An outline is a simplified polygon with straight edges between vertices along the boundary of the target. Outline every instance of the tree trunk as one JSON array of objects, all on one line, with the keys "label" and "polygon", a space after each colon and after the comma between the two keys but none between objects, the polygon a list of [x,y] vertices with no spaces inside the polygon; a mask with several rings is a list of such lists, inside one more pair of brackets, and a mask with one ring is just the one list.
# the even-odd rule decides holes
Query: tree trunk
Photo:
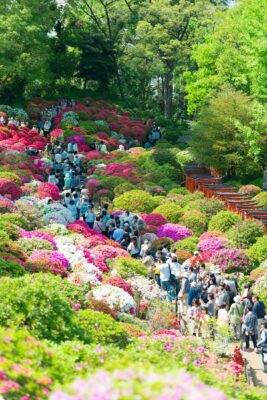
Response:
[{"label": "tree trunk", "polygon": [[115,54],[112,51],[112,57],[115,70],[115,73],[117,81],[119,91],[121,100],[124,101],[125,101],[125,97],[122,82],[121,77],[119,71]]},{"label": "tree trunk", "polygon": [[165,74],[164,81],[164,115],[166,119],[171,119],[172,117],[172,107],[173,95],[172,76],[172,72],[168,72]]}]

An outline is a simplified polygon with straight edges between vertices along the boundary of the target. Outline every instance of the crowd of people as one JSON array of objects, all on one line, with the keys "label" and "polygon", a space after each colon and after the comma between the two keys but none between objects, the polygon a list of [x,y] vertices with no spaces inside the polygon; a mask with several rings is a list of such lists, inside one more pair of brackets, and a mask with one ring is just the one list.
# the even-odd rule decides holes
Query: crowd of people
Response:
[{"label": "crowd of people", "polygon": [[[205,264],[200,253],[196,250],[193,256],[181,264],[177,260],[176,249],[171,249],[166,245],[155,248],[153,242],[153,236],[145,230],[145,224],[141,217],[127,210],[119,215],[109,212],[109,204],[95,204],[95,199],[91,197],[85,185],[86,177],[77,144],[73,143],[64,144],[61,140],[47,145],[46,151],[53,163],[49,176],[48,181],[58,186],[62,194],[62,203],[71,213],[74,219],[82,219],[92,228],[119,243],[134,258],[138,258],[147,267],[149,278],[155,280],[165,293],[170,302],[176,303],[179,314],[187,319],[190,333],[207,339],[211,334],[210,323],[212,318],[216,318],[219,324],[231,327],[233,338],[245,340],[245,350],[249,350],[251,341],[256,352],[267,345],[267,323],[264,304],[251,291],[249,285],[241,294],[238,283],[238,275],[230,276],[222,276],[221,270],[213,266],[208,268]],[[74,105],[73,101],[69,102],[63,101],[60,105],[44,112],[42,116],[42,122],[49,121],[51,124],[48,131],[47,138],[53,126],[53,117],[67,105]],[[147,139],[148,149],[161,135],[160,128],[154,123]],[[104,152],[108,151],[104,142],[99,143],[91,142],[90,149]],[[45,129],[40,125],[37,129]]]}]

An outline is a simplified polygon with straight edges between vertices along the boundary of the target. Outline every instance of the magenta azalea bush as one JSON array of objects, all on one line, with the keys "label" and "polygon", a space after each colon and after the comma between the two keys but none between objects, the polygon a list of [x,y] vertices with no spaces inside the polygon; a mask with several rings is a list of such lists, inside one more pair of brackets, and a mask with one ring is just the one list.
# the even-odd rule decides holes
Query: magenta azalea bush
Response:
[{"label": "magenta azalea bush", "polygon": [[252,267],[252,264],[250,260],[246,255],[241,249],[225,248],[227,249],[222,249],[218,251],[218,252],[214,258],[214,263],[220,267],[223,271],[228,273],[233,272],[237,272],[239,271],[244,272],[248,270]]},{"label": "magenta azalea bush", "polygon": [[193,234],[194,233],[184,226],[175,224],[166,224],[158,228],[157,232],[157,236],[160,238],[164,238],[165,237],[170,238],[175,242],[186,238],[193,235]]},{"label": "magenta azalea bush", "polygon": [[214,251],[214,252],[222,249],[226,247],[227,245],[227,240],[222,239],[218,238],[209,238],[211,239],[206,239],[199,242],[198,246],[201,251],[204,252],[210,251]]},{"label": "magenta azalea bush", "polygon": [[68,271],[67,271],[69,264],[67,259],[60,253],[56,251],[34,251],[30,257],[29,256],[29,260],[31,267],[31,271],[36,272],[47,272],[51,273],[55,275],[60,275],[63,277],[68,277]]},{"label": "magenta azalea bush", "polygon": [[39,231],[27,231],[20,229],[19,233],[20,235],[20,237],[29,238],[37,238],[45,240],[51,243],[55,251],[57,248],[56,243],[52,235]]},{"label": "magenta azalea bush", "polygon": [[5,178],[1,178],[0,181],[0,194],[3,196],[9,197],[12,200],[17,200],[22,194],[21,188],[16,183],[11,181],[11,180]]},{"label": "magenta azalea bush", "polygon": [[154,213],[150,213],[152,214],[144,214],[143,213],[142,218],[146,225],[158,227],[167,223],[167,221],[165,217],[164,217],[160,214]]},{"label": "magenta azalea bush", "polygon": [[41,183],[38,188],[38,194],[41,199],[50,198],[51,198],[54,200],[59,200],[61,197],[59,189],[55,184],[48,182],[44,183]]}]

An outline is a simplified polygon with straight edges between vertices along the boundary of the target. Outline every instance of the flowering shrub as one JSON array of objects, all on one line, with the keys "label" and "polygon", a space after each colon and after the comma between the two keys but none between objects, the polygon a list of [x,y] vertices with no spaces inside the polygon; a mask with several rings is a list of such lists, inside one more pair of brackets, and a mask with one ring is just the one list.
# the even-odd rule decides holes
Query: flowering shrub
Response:
[{"label": "flowering shrub", "polygon": [[6,178],[1,178],[0,181],[0,194],[3,196],[9,197],[11,200],[15,200],[22,196],[22,192],[20,187],[14,182]]},{"label": "flowering shrub", "polygon": [[163,238],[159,238],[154,240],[153,243],[153,247],[156,251],[157,250],[159,246],[166,246],[170,251],[171,246],[175,243],[174,242],[171,238],[167,238],[165,237]]},{"label": "flowering shrub", "polygon": [[18,213],[13,213],[6,213],[1,215],[1,219],[0,224],[4,224],[6,227],[7,228],[7,232],[11,234],[12,235],[18,231],[11,229],[13,228],[9,225],[12,224],[13,224],[24,229],[27,229],[29,226],[29,221],[22,215]]},{"label": "flowering shrub", "polygon": [[256,241],[246,252],[249,257],[255,265],[259,265],[261,262],[265,261],[267,253],[267,236],[261,236],[263,237],[259,237]]},{"label": "flowering shrub", "polygon": [[185,211],[198,211],[202,213],[206,216],[207,220],[209,221],[212,216],[223,210],[225,210],[225,204],[221,201],[213,198],[209,199],[204,198],[206,199],[199,199],[192,201],[191,201],[184,207]]},{"label": "flowering shrub", "polygon": [[228,243],[228,241],[222,238],[220,238],[214,237],[216,238],[208,238],[200,241],[198,245],[198,246],[202,253],[203,252],[212,252],[213,254],[226,247],[227,247]]},{"label": "flowering shrub", "polygon": [[259,296],[260,300],[264,302],[264,304],[267,304],[267,277],[260,277],[256,282],[254,286],[254,293]]},{"label": "flowering shrub", "polygon": [[142,302],[146,302],[148,304],[157,300],[162,300],[165,296],[165,292],[161,290],[157,284],[149,279],[142,276],[134,276],[129,279],[128,280],[132,288],[138,295]]},{"label": "flowering shrub", "polygon": [[83,310],[79,312],[79,324],[86,332],[92,339],[93,343],[102,344],[104,345],[113,344],[119,347],[125,347],[127,343],[128,336],[126,331],[122,327],[120,323],[115,321],[110,315],[105,314],[101,312],[90,310]]},{"label": "flowering shrub", "polygon": [[48,182],[44,183],[41,183],[38,188],[38,194],[41,199],[50,198],[51,198],[54,200],[58,200],[61,198],[59,189],[55,184]]},{"label": "flowering shrub", "polygon": [[244,193],[249,195],[253,197],[260,193],[262,190],[261,188],[255,185],[244,185],[240,187],[239,191],[240,193]]},{"label": "flowering shrub", "polygon": [[60,275],[63,277],[69,276],[68,275],[67,269],[69,264],[67,259],[60,253],[55,251],[49,251],[41,250],[43,251],[34,250],[29,259],[31,266],[31,270],[35,272],[49,272],[55,275]]},{"label": "flowering shrub", "polygon": [[126,192],[114,200],[114,206],[116,209],[129,210],[134,213],[147,213],[151,212],[156,205],[153,196],[146,192],[141,190],[131,190],[133,191]]},{"label": "flowering shrub", "polygon": [[118,257],[112,261],[111,264],[112,269],[116,271],[123,279],[127,279],[136,275],[147,276],[148,272],[147,268],[145,266],[140,260],[131,258],[129,257]]},{"label": "flowering shrub", "polygon": [[243,251],[239,249],[235,249],[227,248],[229,249],[225,249],[219,250],[214,259],[215,264],[219,267],[224,271],[228,273],[232,272],[236,272],[240,271],[243,272],[250,269],[252,265],[250,260],[249,259]]},{"label": "flowering shrub", "polygon": [[254,269],[250,272],[250,279],[252,282],[256,282],[258,279],[262,278],[267,277],[267,272],[266,263],[261,263],[259,267]]},{"label": "flowering shrub", "polygon": [[112,286],[118,287],[122,289],[126,292],[131,296],[134,297],[134,293],[133,292],[130,284],[128,283],[123,279],[118,276],[112,276],[114,277],[109,277],[105,282],[105,284],[108,284]]},{"label": "flowering shrub", "polygon": [[121,248],[117,247],[110,246],[106,245],[98,245],[100,246],[96,246],[95,249],[96,250],[100,252],[102,256],[104,261],[105,261],[108,259],[113,259],[117,257],[129,257],[129,253]]},{"label": "flowering shrub", "polygon": [[228,238],[230,239],[234,246],[244,249],[249,247],[256,242],[257,238],[265,234],[265,229],[263,224],[259,221],[251,219],[246,220],[238,223],[234,225],[231,229],[226,232]]},{"label": "flowering shrub", "polygon": [[216,231],[226,232],[228,230],[234,225],[238,222],[241,222],[241,218],[239,215],[229,211],[220,211],[220,212],[212,217],[209,223],[208,228],[209,230]]},{"label": "flowering shrub", "polygon": [[22,183],[22,179],[16,174],[11,172],[5,171],[0,170],[0,179],[4,178],[9,180],[10,181],[16,183],[17,185],[21,185]]},{"label": "flowering shrub", "polygon": [[1,214],[4,213],[15,211],[16,208],[14,204],[12,203],[14,202],[8,201],[10,200],[0,198],[0,212]]},{"label": "flowering shrub", "polygon": [[38,238],[44,240],[45,240],[51,243],[53,251],[54,250],[56,250],[56,244],[54,239],[53,236],[47,233],[39,231],[28,231],[20,230],[20,236],[24,238]]},{"label": "flowering shrub", "polygon": [[226,235],[222,232],[216,231],[206,231],[208,232],[204,232],[199,238],[199,241],[216,238],[221,239],[226,239]]},{"label": "flowering shrub", "polygon": [[109,285],[103,285],[93,289],[89,294],[90,295],[97,300],[105,300],[110,307],[115,310],[123,312],[134,313],[136,306],[135,302],[132,297],[121,288]]},{"label": "flowering shrub", "polygon": [[182,217],[183,212],[180,206],[171,202],[164,202],[164,204],[160,205],[153,210],[153,213],[157,214],[161,214],[169,223],[178,223],[180,220],[181,215]]},{"label": "flowering shrub", "polygon": [[162,225],[166,224],[167,220],[160,214],[152,213],[150,214],[143,214],[142,217],[143,221],[148,225],[151,226],[158,227]]},{"label": "flowering shrub", "polygon": [[182,250],[178,249],[176,252],[176,253],[178,260],[179,263],[183,263],[186,260],[192,257],[192,253],[186,250]]},{"label": "flowering shrub", "polygon": [[166,224],[158,228],[157,232],[157,236],[162,238],[166,237],[170,238],[174,241],[178,241],[186,238],[193,235],[192,231],[191,231],[187,228],[185,226],[173,224]]},{"label": "flowering shrub", "polygon": [[[199,400],[227,400],[226,396],[219,390],[208,386],[202,383],[191,375],[184,372],[180,372],[174,374],[165,372],[157,373],[153,370],[139,370],[129,369],[127,370],[116,370],[112,373],[104,371],[100,371],[88,377],[86,381],[78,381],[73,383],[71,392],[75,395],[68,394],[64,392],[57,391],[50,396],[50,400],[57,400],[61,399],[68,400],[87,400],[95,398],[104,398],[103,395],[105,395],[105,399],[121,399],[125,397],[125,393],[131,393],[131,397],[143,399],[148,398],[152,400],[163,399],[176,399],[178,392],[181,399],[191,399],[196,398]],[[145,392],[145,396],[141,395]]]},{"label": "flowering shrub", "polygon": [[[117,320],[117,313],[114,309],[113,311],[106,302],[102,300],[100,301],[101,300],[90,299],[90,308],[91,308],[95,311],[102,312],[109,315],[115,320]],[[125,314],[128,315],[130,314]]]}]

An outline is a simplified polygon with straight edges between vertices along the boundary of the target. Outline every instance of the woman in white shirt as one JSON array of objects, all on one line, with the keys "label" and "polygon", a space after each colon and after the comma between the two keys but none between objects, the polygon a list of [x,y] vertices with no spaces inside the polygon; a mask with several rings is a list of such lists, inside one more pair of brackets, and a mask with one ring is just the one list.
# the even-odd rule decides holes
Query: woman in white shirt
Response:
[{"label": "woman in white shirt", "polygon": [[138,258],[139,254],[138,243],[137,239],[135,236],[131,239],[131,243],[128,245],[127,250],[131,255],[134,258]]}]

